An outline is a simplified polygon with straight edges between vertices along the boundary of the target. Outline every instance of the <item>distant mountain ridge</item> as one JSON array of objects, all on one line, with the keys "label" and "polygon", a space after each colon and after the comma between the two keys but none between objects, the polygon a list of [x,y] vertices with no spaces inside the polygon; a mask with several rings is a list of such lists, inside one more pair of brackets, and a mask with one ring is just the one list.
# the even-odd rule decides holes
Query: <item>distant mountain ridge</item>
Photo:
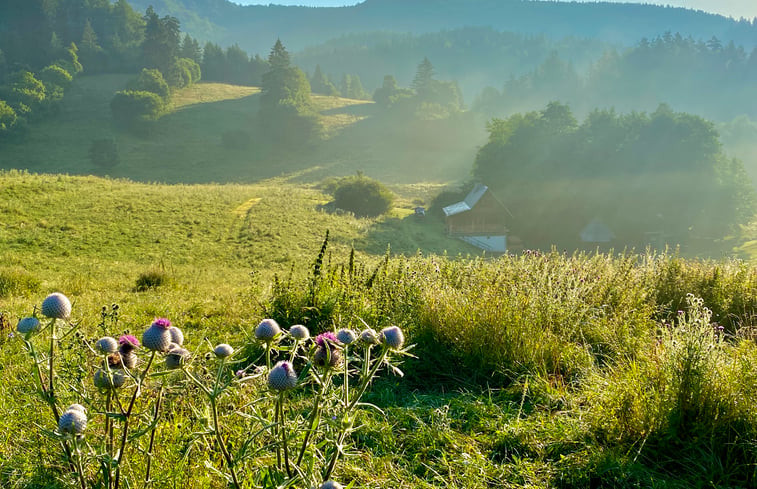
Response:
[{"label": "distant mountain ridge", "polygon": [[487,26],[497,30],[539,35],[544,34],[553,38],[572,36],[628,45],[638,42],[641,38],[658,36],[668,31],[705,40],[716,37],[722,41],[733,41],[749,50],[757,46],[757,25],[747,20],[736,20],[718,15],[676,7],[602,2],[594,3],[557,2],[525,0],[369,0],[351,7],[327,8],[249,5],[241,6],[226,0],[129,0],[136,9],[143,12],[151,4],[160,15],[173,15],[181,21],[183,29],[202,41],[210,41],[225,45],[236,43],[249,52],[266,53],[275,40],[279,37],[290,50],[299,50],[345,34],[372,31],[412,32],[418,34],[475,26]]}]

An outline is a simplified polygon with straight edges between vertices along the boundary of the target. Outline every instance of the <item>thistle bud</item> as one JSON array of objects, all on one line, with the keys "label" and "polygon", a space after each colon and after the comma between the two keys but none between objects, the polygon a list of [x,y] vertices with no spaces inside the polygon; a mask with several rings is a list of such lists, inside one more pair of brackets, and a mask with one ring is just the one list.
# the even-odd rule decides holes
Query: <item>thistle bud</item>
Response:
[{"label": "thistle bud", "polygon": [[171,343],[171,335],[169,330],[172,324],[167,319],[159,318],[154,321],[143,334],[142,343],[148,350],[163,352],[167,351]]},{"label": "thistle bud", "polygon": [[167,368],[171,370],[181,368],[186,362],[190,355],[189,351],[180,347],[175,347],[170,349],[165,358],[166,369]]},{"label": "thistle bud", "polygon": [[118,343],[116,339],[107,335],[106,337],[100,338],[96,343],[96,348],[100,353],[105,354],[110,354],[115,353],[118,349]]},{"label": "thistle bud", "polygon": [[281,333],[281,329],[276,321],[272,319],[263,319],[255,329],[255,337],[259,340],[266,342],[271,342]]},{"label": "thistle bud", "polygon": [[226,344],[218,344],[214,349],[215,355],[219,358],[224,358],[228,357],[232,355],[234,351],[230,345]]},{"label": "thistle bud", "polygon": [[184,341],[184,336],[182,331],[178,328],[172,325],[169,329],[170,334],[172,343],[176,343],[177,345],[182,346]]},{"label": "thistle bud", "polygon": [[299,341],[303,341],[309,339],[310,335],[308,328],[302,325],[294,325],[290,327],[289,332],[292,337]]},{"label": "thistle bud", "polygon": [[115,388],[119,388],[123,386],[126,380],[125,374],[118,370],[111,370],[109,373],[102,369],[96,371],[94,378],[94,385],[98,388],[104,389]]},{"label": "thistle bud", "polygon": [[66,319],[70,317],[72,307],[69,299],[61,293],[56,292],[47,296],[43,301],[41,311],[44,316],[51,318],[62,319]]},{"label": "thistle bud", "polygon": [[40,328],[40,322],[37,318],[33,317],[26,317],[19,320],[17,327],[17,331],[22,334],[25,334],[38,331]]},{"label": "thistle bud", "polygon": [[79,435],[83,433],[87,426],[87,417],[85,413],[78,409],[73,409],[69,408],[59,417],[58,429],[60,433],[64,434]]},{"label": "thistle bud", "polygon": [[326,481],[321,485],[319,489],[343,489],[343,486],[339,483],[332,480],[327,480],[329,481]]},{"label": "thistle bud", "polygon": [[382,342],[388,347],[395,350],[400,350],[404,342],[404,335],[402,331],[399,327],[395,326],[390,326],[383,329],[381,333]]},{"label": "thistle bud", "polygon": [[274,366],[269,373],[268,378],[268,386],[273,390],[282,392],[294,388],[297,384],[297,375],[291,363],[285,361],[281,361]]},{"label": "thistle bud", "polygon": [[368,345],[376,345],[380,343],[380,339],[378,333],[374,329],[370,328],[365,328],[360,334],[360,340],[363,344]]},{"label": "thistle bud", "polygon": [[336,336],[339,342],[343,343],[345,345],[349,345],[356,341],[357,338],[355,332],[349,329],[341,329],[337,332]]}]

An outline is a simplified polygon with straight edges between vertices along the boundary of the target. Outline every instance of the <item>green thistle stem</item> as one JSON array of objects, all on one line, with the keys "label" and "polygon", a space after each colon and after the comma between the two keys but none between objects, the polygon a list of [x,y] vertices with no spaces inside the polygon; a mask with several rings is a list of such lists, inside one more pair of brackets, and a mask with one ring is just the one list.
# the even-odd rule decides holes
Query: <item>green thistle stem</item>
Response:
[{"label": "green thistle stem", "polygon": [[121,464],[124,458],[130,418],[136,399],[140,393],[142,384],[153,362],[156,355],[156,351],[152,351],[149,361],[138,381],[135,389],[127,409],[124,413],[124,420],[120,445],[117,462],[114,489],[118,489],[119,487],[121,470]]},{"label": "green thistle stem", "polygon": [[145,487],[147,487],[150,482],[151,465],[154,445],[155,436],[157,429],[157,421],[159,417],[160,410],[162,402],[163,385],[161,385],[156,402],[154,411],[153,426],[150,437],[149,445],[147,453],[147,462],[145,478]]},{"label": "green thistle stem", "polygon": [[281,424],[280,428],[283,448],[283,453],[287,475],[290,479],[292,476],[289,460],[287,440],[286,433],[286,424],[284,416],[283,407],[284,402],[285,398],[285,392],[281,392],[278,399],[277,405],[279,413],[278,412],[278,417]]},{"label": "green thistle stem", "polygon": [[300,466],[305,453],[311,436],[315,430],[320,418],[320,403],[323,398],[331,377],[331,373],[329,370],[322,381],[320,390],[314,402],[314,406],[310,418],[310,425],[307,431],[300,450],[296,465]]}]

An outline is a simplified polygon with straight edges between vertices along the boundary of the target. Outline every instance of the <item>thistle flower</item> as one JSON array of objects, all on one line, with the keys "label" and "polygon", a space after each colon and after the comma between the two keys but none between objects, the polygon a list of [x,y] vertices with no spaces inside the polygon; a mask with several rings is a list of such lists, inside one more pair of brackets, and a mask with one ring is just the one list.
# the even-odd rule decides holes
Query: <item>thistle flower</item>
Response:
[{"label": "thistle flower", "polygon": [[326,481],[321,485],[319,489],[343,489],[343,486],[339,483],[332,480],[327,480],[329,481]]},{"label": "thistle flower", "polygon": [[388,347],[395,350],[399,350],[404,343],[404,335],[402,331],[399,327],[395,326],[391,326],[384,328],[381,332],[381,336],[382,342]]},{"label": "thistle flower", "polygon": [[327,345],[336,345],[339,341],[336,335],[332,332],[325,332],[315,337],[314,341],[318,346],[323,347]]},{"label": "thistle flower", "polygon": [[354,331],[350,329],[341,329],[337,332],[336,337],[339,341],[345,345],[349,345],[356,341],[357,337]]},{"label": "thistle flower", "polygon": [[37,318],[33,317],[26,317],[19,320],[17,327],[17,331],[22,334],[25,334],[38,331],[40,327],[40,322]]},{"label": "thistle flower", "polygon": [[178,328],[174,326],[169,327],[169,332],[171,336],[171,342],[175,343],[180,346],[182,346],[184,341],[184,336],[182,331]]},{"label": "thistle flower", "polygon": [[61,293],[56,292],[47,296],[43,301],[41,311],[43,315],[50,318],[63,319],[70,317],[72,305],[69,299]]},{"label": "thistle flower", "polygon": [[67,411],[72,410],[76,410],[86,414],[86,407],[80,404],[76,403],[71,405],[66,409]]},{"label": "thistle flower", "polygon": [[106,337],[100,338],[96,343],[96,348],[100,353],[105,354],[110,354],[115,353],[118,349],[118,343],[116,339],[107,335]]},{"label": "thistle flower", "polygon": [[266,342],[271,342],[281,333],[281,329],[276,321],[272,319],[263,319],[258,325],[255,330],[255,337],[259,340]]},{"label": "thistle flower", "polygon": [[119,351],[122,355],[131,353],[135,349],[140,346],[140,342],[135,336],[131,335],[121,335],[118,340],[119,346]]},{"label": "thistle flower", "polygon": [[171,326],[170,321],[164,318],[158,318],[153,322],[143,334],[142,343],[148,350],[163,352],[168,351],[171,340],[171,335],[169,330]]},{"label": "thistle flower", "polygon": [[115,388],[119,388],[123,386],[126,380],[126,376],[120,370],[114,370],[110,372],[110,378],[107,372],[102,369],[100,369],[94,373],[94,383],[95,387],[103,389]]},{"label": "thistle flower", "polygon": [[297,375],[291,363],[286,361],[280,361],[270,370],[268,378],[268,386],[273,390],[282,392],[294,388],[297,383]]},{"label": "thistle flower", "polygon": [[365,328],[360,334],[360,340],[363,344],[368,345],[376,345],[380,343],[380,339],[378,333],[374,329],[370,328]]},{"label": "thistle flower", "polygon": [[215,355],[219,358],[224,358],[228,357],[232,355],[234,351],[230,345],[226,344],[218,344],[214,349]]},{"label": "thistle flower", "polygon": [[308,328],[302,325],[292,325],[289,330],[289,334],[294,338],[299,341],[303,341],[309,339],[310,335]]},{"label": "thistle flower", "polygon": [[58,429],[60,433],[64,434],[79,435],[83,433],[87,426],[87,416],[82,410],[76,409],[72,409],[73,406],[67,409],[59,418]]},{"label": "thistle flower", "polygon": [[190,355],[189,351],[179,346],[170,349],[167,354],[165,358],[165,362],[166,368],[172,370],[181,368],[186,362]]}]

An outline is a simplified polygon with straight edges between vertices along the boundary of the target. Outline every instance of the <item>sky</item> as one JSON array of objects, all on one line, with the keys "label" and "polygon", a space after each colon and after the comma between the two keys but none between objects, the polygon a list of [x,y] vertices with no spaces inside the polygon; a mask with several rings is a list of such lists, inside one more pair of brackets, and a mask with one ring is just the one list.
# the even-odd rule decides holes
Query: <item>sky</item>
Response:
[{"label": "sky", "polygon": [[[631,1],[630,3],[654,3],[666,5],[677,6],[707,11],[737,18],[744,17],[751,19],[757,17],[757,0],[667,0],[656,2],[652,0],[636,2]],[[319,6],[330,7],[352,5],[360,2],[356,0],[271,0],[266,1],[254,0],[231,0],[241,4],[258,4],[267,5],[271,3],[282,5],[296,5]],[[607,0],[605,1],[624,2],[629,2],[629,0]]]}]

